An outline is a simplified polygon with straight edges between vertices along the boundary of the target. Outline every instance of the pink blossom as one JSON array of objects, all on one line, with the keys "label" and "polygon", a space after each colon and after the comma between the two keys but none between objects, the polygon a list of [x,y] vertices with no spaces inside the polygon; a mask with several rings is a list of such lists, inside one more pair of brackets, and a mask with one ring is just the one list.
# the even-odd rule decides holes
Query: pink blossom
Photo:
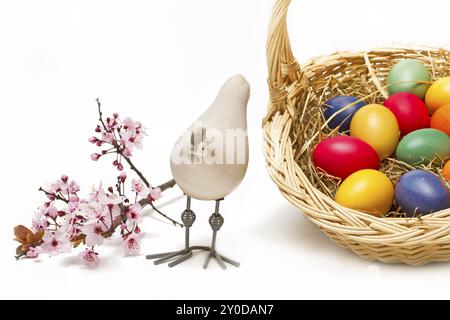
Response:
[{"label": "pink blossom", "polygon": [[77,196],[73,195],[69,198],[68,208],[70,213],[71,212],[75,211],[78,207],[78,203],[79,205],[80,200]]},{"label": "pink blossom", "polygon": [[85,242],[88,247],[90,247],[103,244],[104,240],[104,238],[102,234],[107,231],[107,230],[106,226],[101,223],[91,223],[82,227],[82,232],[86,235]]},{"label": "pink blossom", "polygon": [[113,117],[108,117],[106,120],[107,126],[110,130],[114,130],[118,128],[119,126],[118,118],[113,115]]},{"label": "pink blossom", "polygon": [[38,257],[41,252],[42,254],[42,248],[39,246],[35,247],[31,247],[26,253],[26,256],[29,258],[36,258]]},{"label": "pink blossom", "polygon": [[69,186],[68,181],[68,176],[66,175],[62,175],[60,180],[57,182],[59,185],[59,190],[64,193],[68,193],[67,192]]},{"label": "pink blossom", "polygon": [[58,231],[54,232],[47,231],[44,235],[43,240],[44,242],[41,248],[51,256],[60,254],[70,252],[72,246],[70,241],[64,233]]},{"label": "pink blossom", "polygon": [[123,151],[123,155],[128,158],[132,157],[132,152],[130,148],[126,147],[125,147]]},{"label": "pink blossom", "polygon": [[56,219],[58,216],[58,209],[52,204],[48,206],[45,211],[45,215],[53,219]]},{"label": "pink blossom", "polygon": [[161,189],[157,187],[158,188],[154,188],[149,192],[148,199],[149,197],[151,201],[155,201],[159,199],[160,198],[162,194],[161,193]]},{"label": "pink blossom", "polygon": [[80,188],[78,184],[73,180],[69,183],[68,190],[71,194],[75,194],[80,191]]},{"label": "pink blossom", "polygon": [[123,247],[125,255],[135,256],[140,254],[140,248],[141,250],[139,236],[135,234],[131,234],[126,237],[123,242]]},{"label": "pink blossom", "polygon": [[47,209],[48,208],[44,206],[40,206],[35,212],[32,219],[32,231],[35,233],[40,230],[45,230],[47,227],[47,218],[45,215],[45,213]]},{"label": "pink blossom", "polygon": [[143,148],[143,142],[144,136],[141,134],[137,134],[135,131],[127,130],[125,132],[121,134],[121,139],[120,141],[123,146],[131,151],[135,147],[140,150]]},{"label": "pink blossom", "polygon": [[98,257],[98,255],[94,250],[90,249],[86,249],[85,251],[80,253],[79,256],[84,266],[85,265],[87,267],[93,268],[97,267],[100,261]]},{"label": "pink blossom", "polygon": [[114,141],[114,137],[113,133],[109,132],[102,132],[102,140],[105,142],[112,143]]},{"label": "pink blossom", "polygon": [[125,199],[123,196],[119,196],[115,194],[107,194],[101,186],[100,184],[100,186],[97,193],[97,198],[100,203],[104,205],[111,205],[109,204],[117,205],[122,203]]},{"label": "pink blossom", "polygon": [[125,182],[127,177],[126,172],[122,172],[121,174],[120,172],[119,178],[120,182]]},{"label": "pink blossom", "polygon": [[136,134],[145,134],[145,130],[143,129],[142,124],[138,121],[133,121],[130,117],[126,117],[123,121],[124,127],[125,130],[133,132]]},{"label": "pink blossom", "polygon": [[47,228],[48,224],[46,217],[45,216],[38,219],[34,218],[33,217],[32,224],[32,228],[31,230],[35,233],[40,230],[44,230]]},{"label": "pink blossom", "polygon": [[126,117],[123,121],[124,129],[127,130],[133,130],[135,127],[135,123],[130,117]]},{"label": "pink blossom", "polygon": [[61,191],[60,185],[61,185],[60,181],[55,181],[46,188],[47,189],[49,193],[51,193],[55,194]]},{"label": "pink blossom", "polygon": [[126,215],[127,217],[131,222],[138,223],[142,220],[142,207],[138,204],[140,203],[137,203],[130,206],[126,209]]},{"label": "pink blossom", "polygon": [[135,192],[139,197],[143,198],[147,198],[147,197],[149,193],[149,188],[147,188],[145,184],[140,180],[133,179],[131,182],[131,190]]},{"label": "pink blossom", "polygon": [[88,201],[90,202],[82,203],[78,204],[78,214],[82,215],[85,219],[91,223],[98,223],[102,222],[108,225],[112,224],[111,223],[111,218],[108,211],[107,207],[94,200]]},{"label": "pink blossom", "polygon": [[56,194],[52,192],[45,192],[46,196],[50,201],[54,201],[56,198]]},{"label": "pink blossom", "polygon": [[90,157],[92,161],[98,161],[98,160],[101,156],[100,154],[94,153],[90,155]]}]

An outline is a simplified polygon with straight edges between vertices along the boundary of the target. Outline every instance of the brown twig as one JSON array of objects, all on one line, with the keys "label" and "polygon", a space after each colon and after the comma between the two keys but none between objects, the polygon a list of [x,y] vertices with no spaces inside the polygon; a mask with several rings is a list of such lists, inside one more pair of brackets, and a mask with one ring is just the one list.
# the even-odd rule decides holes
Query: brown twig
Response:
[{"label": "brown twig", "polygon": [[164,191],[173,187],[177,184],[176,183],[174,179],[171,180],[158,186],[159,189],[160,187],[161,192],[165,192]]},{"label": "brown twig", "polygon": [[55,193],[52,193],[45,190],[41,187],[40,187],[38,191],[44,192],[47,196],[50,195],[55,196],[55,199],[65,202],[67,205],[69,202],[70,201],[66,199]]}]

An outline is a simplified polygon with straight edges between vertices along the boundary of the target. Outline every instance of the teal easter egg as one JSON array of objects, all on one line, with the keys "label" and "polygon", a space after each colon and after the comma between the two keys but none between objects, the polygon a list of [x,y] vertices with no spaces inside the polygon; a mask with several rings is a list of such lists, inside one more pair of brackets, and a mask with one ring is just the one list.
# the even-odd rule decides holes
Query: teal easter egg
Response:
[{"label": "teal easter egg", "polygon": [[396,151],[396,158],[408,164],[429,164],[431,160],[437,157],[443,159],[450,156],[450,137],[441,131],[429,128],[425,129],[417,130],[405,136],[398,145]]},{"label": "teal easter egg", "polygon": [[429,72],[425,66],[420,61],[413,59],[406,59],[395,64],[389,73],[387,80],[388,84],[388,90],[390,95],[401,92],[409,92],[414,94],[423,99],[429,87],[429,84],[416,83],[423,81],[428,82],[432,80]]}]

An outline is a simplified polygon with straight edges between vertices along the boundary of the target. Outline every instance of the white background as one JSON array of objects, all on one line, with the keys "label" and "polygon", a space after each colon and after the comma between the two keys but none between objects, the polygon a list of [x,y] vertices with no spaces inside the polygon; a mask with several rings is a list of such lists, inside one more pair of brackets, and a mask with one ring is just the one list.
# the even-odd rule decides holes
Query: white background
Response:
[{"label": "white background", "polygon": [[[417,268],[368,262],[343,249],[337,247],[282,197],[266,173],[261,148],[261,122],[268,100],[266,83],[265,44],[272,1],[259,0],[59,1],[0,1],[0,89],[1,131],[0,298],[114,298],[161,299],[268,298],[450,298],[450,264],[433,264]],[[154,265],[142,257],[123,257],[118,237],[99,248],[102,262],[96,271],[80,268],[75,252],[65,256],[15,262],[12,227],[17,224],[30,224],[33,211],[45,199],[36,191],[41,184],[52,181],[64,173],[77,179],[85,193],[102,180],[104,184],[112,183],[116,172],[108,161],[91,162],[88,155],[96,149],[86,141],[96,124],[95,97],[102,97],[105,113],[117,112],[141,120],[148,128],[149,134],[143,152],[136,152],[135,160],[154,185],[170,179],[168,156],[173,143],[180,133],[207,108],[224,80],[236,73],[245,74],[252,86],[252,96],[248,107],[251,161],[247,176],[240,188],[223,203],[224,228],[219,232],[218,245],[221,252],[242,262],[241,268],[222,271],[213,260],[207,272],[201,268],[205,255],[201,254],[174,269]],[[449,2],[436,0],[420,1],[294,0],[290,8],[289,27],[295,55],[301,63],[314,56],[349,49],[362,49],[393,44],[424,44],[446,46],[449,41],[448,20]],[[179,248],[183,245],[183,231],[160,221],[149,212],[142,226],[146,233],[142,253],[151,253]],[[198,219],[192,232],[194,244],[209,244],[211,233],[207,220],[213,209],[213,203],[193,202]],[[185,202],[177,201],[163,207],[164,211],[178,219]],[[164,194],[161,205],[181,194],[175,189]]]}]

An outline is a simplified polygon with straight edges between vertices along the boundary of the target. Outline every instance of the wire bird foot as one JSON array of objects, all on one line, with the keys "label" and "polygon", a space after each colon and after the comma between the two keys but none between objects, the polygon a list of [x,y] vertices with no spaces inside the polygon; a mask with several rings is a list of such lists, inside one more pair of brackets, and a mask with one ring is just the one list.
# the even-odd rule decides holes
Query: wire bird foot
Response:
[{"label": "wire bird foot", "polygon": [[164,263],[169,262],[168,265],[169,267],[173,267],[189,259],[193,256],[193,251],[198,250],[204,250],[209,252],[210,248],[206,246],[190,246],[190,247],[177,251],[163,253],[148,255],[145,257],[150,260],[156,259],[154,262],[155,265],[163,264]]},{"label": "wire bird foot", "polygon": [[214,258],[222,269],[225,270],[227,269],[225,262],[230,264],[236,267],[240,267],[240,263],[233,260],[224,256],[219,254],[216,250],[211,250],[211,248],[210,248],[208,256],[203,266],[204,269],[207,269],[210,260]]},{"label": "wire bird foot", "polygon": [[187,196],[187,201],[186,208],[183,212],[181,216],[182,221],[185,227],[185,245],[184,249],[176,251],[147,255],[145,258],[151,260],[156,259],[153,264],[158,265],[167,262],[169,267],[175,266],[189,259],[193,256],[193,251],[198,250],[210,250],[210,248],[206,246],[190,246],[189,235],[190,237],[190,229],[196,220],[196,216],[194,212],[190,209],[191,205],[191,198]]},{"label": "wire bird foot", "polygon": [[216,247],[217,233],[221,228],[224,222],[224,218],[219,212],[219,208],[221,199],[216,201],[215,210],[213,214],[209,217],[209,223],[213,232],[212,242],[208,256],[203,266],[204,269],[207,269],[209,262],[212,258],[215,258],[221,268],[225,270],[226,268],[225,262],[226,262],[236,267],[240,267],[240,263],[221,255],[216,251]]},{"label": "wire bird foot", "polygon": [[216,245],[217,233],[223,225],[224,221],[223,217],[219,214],[219,205],[221,200],[217,200],[216,203],[215,212],[209,217],[209,223],[213,231],[212,246],[190,246],[189,241],[189,236],[190,228],[195,221],[196,217],[194,213],[190,208],[191,201],[190,197],[187,197],[187,205],[186,209],[182,214],[181,218],[185,227],[185,248],[177,251],[169,252],[147,255],[146,258],[150,260],[155,259],[154,264],[157,265],[168,262],[168,267],[173,267],[193,257],[193,252],[197,250],[205,251],[209,251],[207,258],[203,266],[206,270],[211,259],[216,259],[220,267],[225,270],[227,268],[225,263],[228,263],[236,267],[240,267],[240,263],[235,261],[220,254],[216,250]]},{"label": "wire bird foot", "polygon": [[236,267],[240,267],[240,263],[233,260],[220,254],[214,249],[214,251],[211,247],[205,246],[192,246],[178,251],[168,252],[156,254],[147,255],[146,258],[150,260],[156,259],[153,264],[157,265],[162,264],[168,262],[168,267],[173,267],[193,257],[193,252],[196,250],[209,251],[207,258],[203,266],[204,270],[207,268],[211,259],[216,259],[220,267],[225,270],[226,268],[226,262]]}]

